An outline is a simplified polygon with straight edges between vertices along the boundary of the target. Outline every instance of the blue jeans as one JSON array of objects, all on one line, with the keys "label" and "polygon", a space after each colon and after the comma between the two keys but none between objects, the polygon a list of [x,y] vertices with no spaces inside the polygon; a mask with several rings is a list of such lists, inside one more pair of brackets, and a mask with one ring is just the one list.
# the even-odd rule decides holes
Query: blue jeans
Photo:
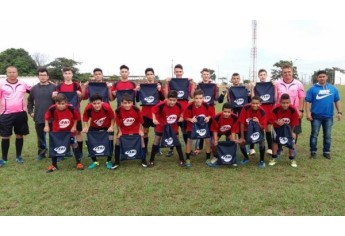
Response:
[{"label": "blue jeans", "polygon": [[311,126],[310,145],[310,152],[316,152],[317,150],[317,140],[320,129],[321,125],[322,126],[323,132],[323,153],[330,153],[331,139],[331,131],[333,123],[333,118],[314,118],[311,122]]}]

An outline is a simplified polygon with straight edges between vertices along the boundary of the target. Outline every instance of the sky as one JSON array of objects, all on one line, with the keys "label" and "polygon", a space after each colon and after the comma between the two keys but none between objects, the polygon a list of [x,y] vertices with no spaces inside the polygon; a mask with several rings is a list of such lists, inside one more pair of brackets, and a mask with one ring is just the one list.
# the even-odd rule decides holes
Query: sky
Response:
[{"label": "sky", "polygon": [[[29,2],[14,0],[1,9],[11,9],[0,14],[1,35],[0,40],[0,52],[10,48],[23,48],[31,54],[38,53],[45,55],[48,63],[58,57],[67,57],[82,63],[78,66],[81,72],[90,72],[97,67],[102,68],[105,75],[119,74],[119,67],[123,64],[129,66],[131,75],[143,75],[146,68],[151,67],[155,69],[156,75],[163,79],[172,75],[172,65],[183,64],[185,75],[199,81],[201,69],[205,67],[215,70],[217,77],[230,77],[232,73],[238,72],[245,80],[250,76],[250,54],[252,46],[252,20],[257,20],[257,69],[264,68],[270,72],[274,64],[280,60],[293,61],[301,78],[307,78],[316,70],[332,67],[345,68],[345,49],[341,32],[344,22],[331,17],[326,20],[316,17],[318,12],[313,13],[304,18],[299,16],[306,16],[306,11],[296,12],[293,6],[294,14],[285,14],[292,8],[278,7],[275,13],[267,9],[264,1],[260,4],[244,0],[242,5],[225,5],[220,1],[216,0],[211,4],[203,0],[194,5],[180,0],[162,2],[153,0],[143,2],[134,1],[113,5],[101,0],[97,6],[91,1],[87,1],[81,6],[77,3],[62,0],[48,6],[45,1],[37,1]],[[297,1],[300,7],[303,8],[303,3]],[[254,8],[247,8],[249,3]],[[292,0],[290,6],[295,4]],[[318,10],[322,12],[322,6]]]}]

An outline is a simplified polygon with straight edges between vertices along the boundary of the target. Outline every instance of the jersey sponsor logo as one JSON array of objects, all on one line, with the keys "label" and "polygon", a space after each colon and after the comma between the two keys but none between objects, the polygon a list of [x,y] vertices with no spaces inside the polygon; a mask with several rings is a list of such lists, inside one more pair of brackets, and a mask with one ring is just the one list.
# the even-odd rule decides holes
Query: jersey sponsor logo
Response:
[{"label": "jersey sponsor logo", "polygon": [[271,96],[268,94],[266,94],[259,97],[264,101],[268,101],[269,100]]},{"label": "jersey sponsor logo", "polygon": [[180,98],[184,96],[184,91],[178,91],[178,98]]},{"label": "jersey sponsor logo", "polygon": [[123,124],[126,126],[130,126],[135,122],[135,118],[127,118],[123,120]]},{"label": "jersey sponsor logo", "polygon": [[284,137],[280,137],[279,140],[280,144],[284,144],[283,145],[287,143],[288,142],[288,138]]},{"label": "jersey sponsor logo", "polygon": [[104,145],[100,145],[98,146],[93,148],[93,152],[94,151],[99,154],[104,152],[105,148],[105,146]]},{"label": "jersey sponsor logo", "polygon": [[221,156],[221,159],[225,161],[223,162],[230,162],[232,160],[232,156],[229,154]]},{"label": "jersey sponsor logo", "polygon": [[173,142],[173,138],[171,137],[169,138],[164,140],[166,144],[170,146],[170,144],[171,146]]},{"label": "jersey sponsor logo", "polygon": [[177,115],[173,115],[175,114],[168,116],[166,119],[168,124],[172,124],[176,122],[177,118]]},{"label": "jersey sponsor logo", "polygon": [[207,103],[211,101],[211,96],[205,96],[204,98],[204,102]]},{"label": "jersey sponsor logo", "polygon": [[124,153],[129,157],[134,157],[137,153],[138,152],[134,149],[127,151]]},{"label": "jersey sponsor logo", "polygon": [[221,132],[225,132],[231,129],[231,126],[229,125],[223,125],[225,126],[221,126],[220,129]]},{"label": "jersey sponsor logo", "polygon": [[242,105],[244,103],[244,99],[243,98],[239,98],[233,101],[238,105]]},{"label": "jersey sponsor logo", "polygon": [[67,148],[65,146],[62,146],[54,148],[54,151],[59,154],[61,154],[65,153]]},{"label": "jersey sponsor logo", "polygon": [[278,122],[281,121],[285,124],[290,124],[290,119],[288,118],[281,118],[283,119],[279,119]]},{"label": "jersey sponsor logo", "polygon": [[206,134],[206,129],[199,129],[201,130],[196,130],[196,134],[197,133],[201,136],[205,136]]},{"label": "jersey sponsor logo", "polygon": [[260,133],[258,132],[253,133],[250,137],[252,140],[253,141],[257,141],[259,139],[260,135]]},{"label": "jersey sponsor logo", "polygon": [[320,90],[316,97],[317,100],[320,100],[332,95],[330,92],[330,90]]},{"label": "jersey sponsor logo", "polygon": [[144,100],[148,103],[152,103],[154,101],[154,97],[152,96],[148,96],[150,97],[145,97]]},{"label": "jersey sponsor logo", "polygon": [[101,118],[97,120],[94,121],[94,122],[96,125],[101,127],[103,124],[106,118],[107,117],[102,117],[104,118]]},{"label": "jersey sponsor logo", "polygon": [[59,121],[59,127],[62,128],[67,128],[70,124],[70,120],[68,119],[63,119]]}]

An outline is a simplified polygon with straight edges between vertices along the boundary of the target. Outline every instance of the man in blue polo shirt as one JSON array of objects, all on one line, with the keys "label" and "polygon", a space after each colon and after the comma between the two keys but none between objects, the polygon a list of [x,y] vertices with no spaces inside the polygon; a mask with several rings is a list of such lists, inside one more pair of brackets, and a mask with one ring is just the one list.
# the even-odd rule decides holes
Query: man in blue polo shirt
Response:
[{"label": "man in blue polo shirt", "polygon": [[342,113],[341,109],[340,98],[338,91],[335,87],[327,82],[328,78],[326,72],[322,70],[317,72],[317,83],[312,86],[308,91],[305,99],[306,103],[306,110],[307,120],[311,121],[310,149],[311,154],[310,157],[314,159],[316,158],[317,146],[317,140],[319,131],[322,124],[324,134],[323,139],[323,156],[327,159],[331,159],[330,153],[331,139],[331,132],[333,121],[334,103],[337,110],[337,118],[339,122],[342,117]]}]

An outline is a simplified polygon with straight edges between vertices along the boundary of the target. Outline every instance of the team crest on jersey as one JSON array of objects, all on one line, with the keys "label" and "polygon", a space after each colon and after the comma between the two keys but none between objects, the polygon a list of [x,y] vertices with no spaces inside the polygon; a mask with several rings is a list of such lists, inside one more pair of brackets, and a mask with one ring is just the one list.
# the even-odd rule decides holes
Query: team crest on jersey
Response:
[{"label": "team crest on jersey", "polygon": [[288,118],[283,118],[278,120],[279,121],[283,121],[285,125],[286,124],[290,124],[290,119]]},{"label": "team crest on jersey", "polygon": [[124,153],[129,156],[127,157],[134,157],[137,153],[138,152],[134,149],[127,151]]},{"label": "team crest on jersey", "polygon": [[269,100],[271,96],[268,94],[266,94],[259,97],[264,101],[268,101]]},{"label": "team crest on jersey", "polygon": [[62,146],[54,148],[54,152],[55,150],[58,154],[62,154],[66,152],[66,147],[65,146]]},{"label": "team crest on jersey", "polygon": [[225,132],[231,129],[231,126],[229,125],[223,125],[225,126],[221,126],[220,129],[221,132]]},{"label": "team crest on jersey", "polygon": [[70,120],[68,119],[63,119],[59,121],[59,127],[63,129],[63,128],[67,128],[70,124]]},{"label": "team crest on jersey", "polygon": [[279,140],[280,144],[284,144],[283,145],[287,143],[288,142],[288,138],[284,137],[280,137]]},{"label": "team crest on jersey", "polygon": [[94,121],[94,122],[96,125],[101,127],[103,124],[106,118],[107,117],[102,117],[104,118],[101,118],[97,120]]},{"label": "team crest on jersey", "polygon": [[99,154],[104,152],[105,148],[105,146],[104,145],[100,145],[98,146],[93,148],[93,152],[94,151]]},{"label": "team crest on jersey", "polygon": [[257,141],[259,139],[260,135],[260,133],[258,132],[253,133],[251,136],[250,136],[253,141]]},{"label": "team crest on jersey", "polygon": [[211,96],[205,96],[204,98],[204,102],[207,103],[211,101]]},{"label": "team crest on jersey", "polygon": [[178,91],[178,98],[180,98],[184,96],[184,91]]},{"label": "team crest on jersey", "polygon": [[126,126],[130,126],[135,122],[135,118],[127,118],[123,120],[123,124]]},{"label": "team crest on jersey", "polygon": [[206,134],[206,129],[199,129],[201,130],[196,130],[197,133],[201,136],[205,136]]},{"label": "team crest on jersey", "polygon": [[242,105],[244,103],[244,99],[243,98],[239,98],[233,101],[238,105]]},{"label": "team crest on jersey", "polygon": [[230,162],[232,160],[232,156],[229,154],[221,156],[221,159],[225,161],[223,162]]},{"label": "team crest on jersey", "polygon": [[150,97],[145,97],[144,100],[148,103],[152,103],[154,101],[154,97],[152,96],[148,96]]},{"label": "team crest on jersey", "polygon": [[168,116],[166,119],[168,124],[172,124],[176,122],[177,118],[177,115],[173,115],[175,114]]}]

